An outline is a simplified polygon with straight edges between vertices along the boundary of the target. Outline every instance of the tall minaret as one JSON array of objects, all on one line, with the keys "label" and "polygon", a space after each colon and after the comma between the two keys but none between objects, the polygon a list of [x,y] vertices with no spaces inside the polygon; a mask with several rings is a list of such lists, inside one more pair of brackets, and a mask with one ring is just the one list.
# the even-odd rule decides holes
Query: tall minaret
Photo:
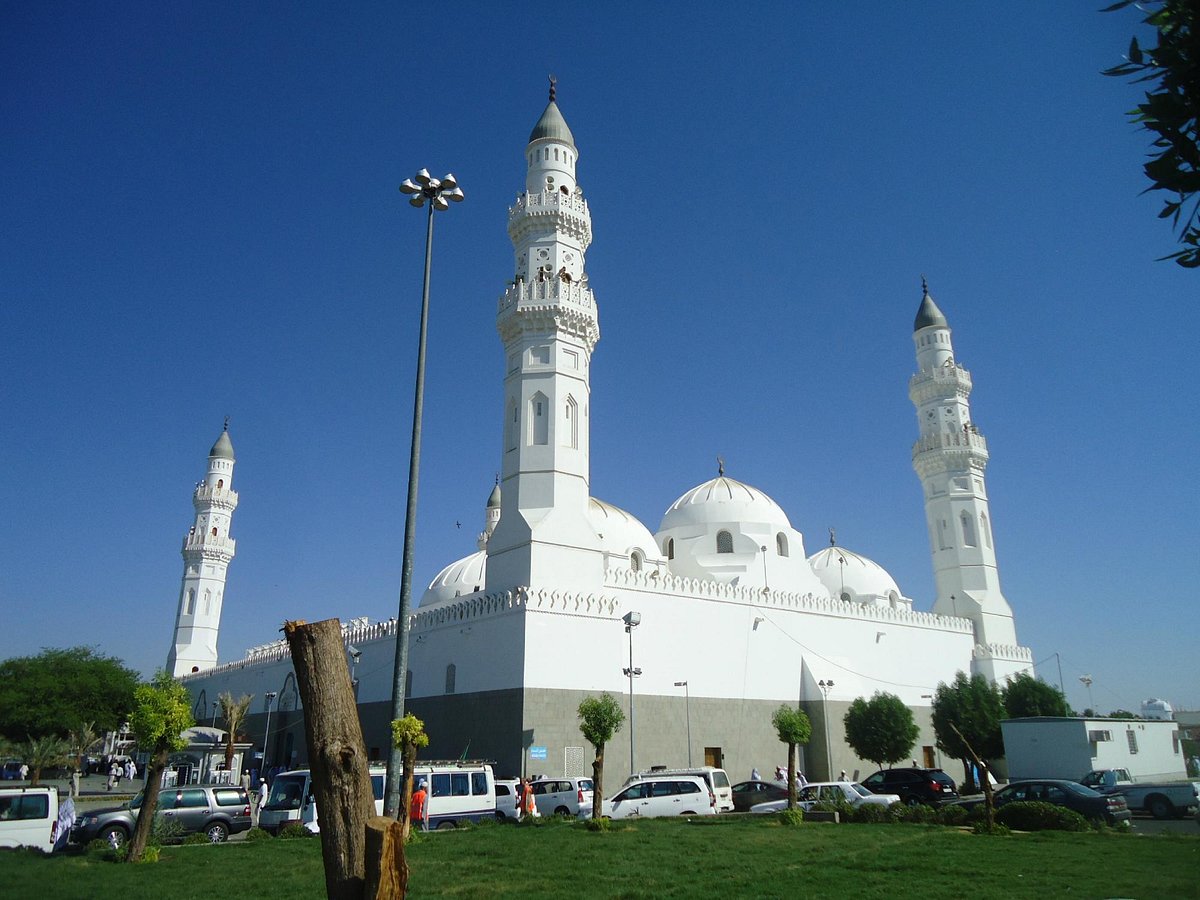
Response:
[{"label": "tall minaret", "polygon": [[591,355],[600,335],[596,308],[583,260],[591,239],[590,212],[575,178],[578,153],[573,137],[556,103],[552,78],[549,102],[530,135],[526,151],[526,188],[509,212],[508,232],[515,250],[515,274],[499,303],[497,325],[505,350],[504,415],[502,458],[502,502],[500,520],[488,544],[487,589],[495,591],[552,579],[556,584],[597,583],[602,575],[602,559],[587,515],[589,498],[589,372]]},{"label": "tall minaret", "polygon": [[213,667],[217,661],[217,642],[227,568],[235,553],[235,542],[230,536],[231,516],[238,503],[238,495],[232,488],[232,476],[235,458],[226,420],[224,429],[210,451],[206,479],[197,485],[193,493],[195,521],[183,542],[184,569],[175,625],[174,640],[167,662],[167,668],[175,677]]},{"label": "tall minaret", "polygon": [[919,372],[910,379],[909,395],[916,408],[921,434],[913,449],[913,465],[923,484],[937,593],[933,613],[965,617],[974,623],[976,646],[972,669],[996,680],[1023,667],[1029,651],[1018,647],[1012,611],[1001,590],[984,475],[989,456],[985,439],[971,418],[969,400],[972,384],[970,373],[955,362],[947,320],[935,303],[923,281],[923,298],[913,326]]}]

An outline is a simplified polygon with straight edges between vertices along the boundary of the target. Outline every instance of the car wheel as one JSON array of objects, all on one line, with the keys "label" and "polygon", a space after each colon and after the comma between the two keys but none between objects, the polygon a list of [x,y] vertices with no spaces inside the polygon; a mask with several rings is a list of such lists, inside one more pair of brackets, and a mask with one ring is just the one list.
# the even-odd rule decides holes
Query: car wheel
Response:
[{"label": "car wheel", "polygon": [[438,824],[437,830],[451,830],[456,827],[455,822],[450,820],[446,820]]},{"label": "car wheel", "polygon": [[567,807],[559,805],[554,811],[554,815],[570,816],[570,811]]},{"label": "car wheel", "polygon": [[210,822],[205,829],[205,833],[211,843],[221,843],[226,841],[229,833],[227,826],[219,822]]},{"label": "car wheel", "polygon": [[693,816],[697,814],[693,811],[688,810],[680,813],[681,816]]},{"label": "car wheel", "polygon": [[496,819],[500,822],[504,823],[507,819],[507,817],[502,811],[497,811],[495,814]]},{"label": "car wheel", "polygon": [[1147,807],[1155,819],[1167,819],[1173,817],[1175,813],[1173,805],[1164,797],[1156,795],[1147,799]]},{"label": "car wheel", "polygon": [[103,840],[109,843],[114,849],[118,849],[123,846],[128,838],[125,829],[119,826],[113,825],[105,828],[99,833],[98,837]]}]

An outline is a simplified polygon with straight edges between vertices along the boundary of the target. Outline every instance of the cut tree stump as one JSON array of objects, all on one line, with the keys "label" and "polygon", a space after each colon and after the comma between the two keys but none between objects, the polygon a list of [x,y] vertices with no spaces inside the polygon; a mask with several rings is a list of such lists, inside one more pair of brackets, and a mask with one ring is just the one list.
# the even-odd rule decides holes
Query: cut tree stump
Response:
[{"label": "cut tree stump", "polygon": [[368,821],[366,835],[366,876],[364,900],[404,900],[407,891],[408,869],[404,849],[404,824],[385,816],[376,816]]}]

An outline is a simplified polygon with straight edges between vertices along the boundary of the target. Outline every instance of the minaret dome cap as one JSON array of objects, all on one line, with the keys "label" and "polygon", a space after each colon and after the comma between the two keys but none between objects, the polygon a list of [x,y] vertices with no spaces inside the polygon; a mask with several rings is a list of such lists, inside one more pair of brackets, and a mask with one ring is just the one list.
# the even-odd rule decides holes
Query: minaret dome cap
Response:
[{"label": "minaret dome cap", "polygon": [[551,76],[550,81],[549,102],[530,134],[529,145],[544,139],[564,143],[576,150],[573,136],[556,103],[556,80]]},{"label": "minaret dome cap", "polygon": [[224,429],[210,451],[209,457],[234,460],[234,453],[231,441],[227,430]]},{"label": "minaret dome cap", "polygon": [[923,298],[914,322],[914,331],[929,327],[948,327],[948,323],[945,317],[932,298],[923,279]]}]

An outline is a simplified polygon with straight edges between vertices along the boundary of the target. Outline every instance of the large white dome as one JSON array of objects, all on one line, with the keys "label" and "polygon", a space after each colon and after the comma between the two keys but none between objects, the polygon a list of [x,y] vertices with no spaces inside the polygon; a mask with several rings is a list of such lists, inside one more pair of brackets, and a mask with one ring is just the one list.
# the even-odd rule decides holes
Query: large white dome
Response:
[{"label": "large white dome", "polygon": [[839,546],[830,546],[812,555],[808,561],[814,572],[833,597],[853,602],[881,605],[895,605],[903,599],[898,585],[888,572],[872,560]]},{"label": "large white dome", "polygon": [[487,554],[485,550],[480,550],[446,566],[431,582],[420,601],[419,606],[424,608],[481,590],[485,584]]},{"label": "large white dome", "polygon": [[791,525],[786,515],[776,502],[763,491],[722,475],[689,490],[675,501],[665,514],[659,528],[660,532],[682,527],[732,523],[750,523],[769,526],[774,530],[791,530]]},{"label": "large white dome", "polygon": [[601,541],[601,549],[614,554],[628,557],[633,550],[641,551],[643,559],[659,556],[654,537],[638,519],[626,511],[606,502],[590,497],[588,513],[591,523]]}]

